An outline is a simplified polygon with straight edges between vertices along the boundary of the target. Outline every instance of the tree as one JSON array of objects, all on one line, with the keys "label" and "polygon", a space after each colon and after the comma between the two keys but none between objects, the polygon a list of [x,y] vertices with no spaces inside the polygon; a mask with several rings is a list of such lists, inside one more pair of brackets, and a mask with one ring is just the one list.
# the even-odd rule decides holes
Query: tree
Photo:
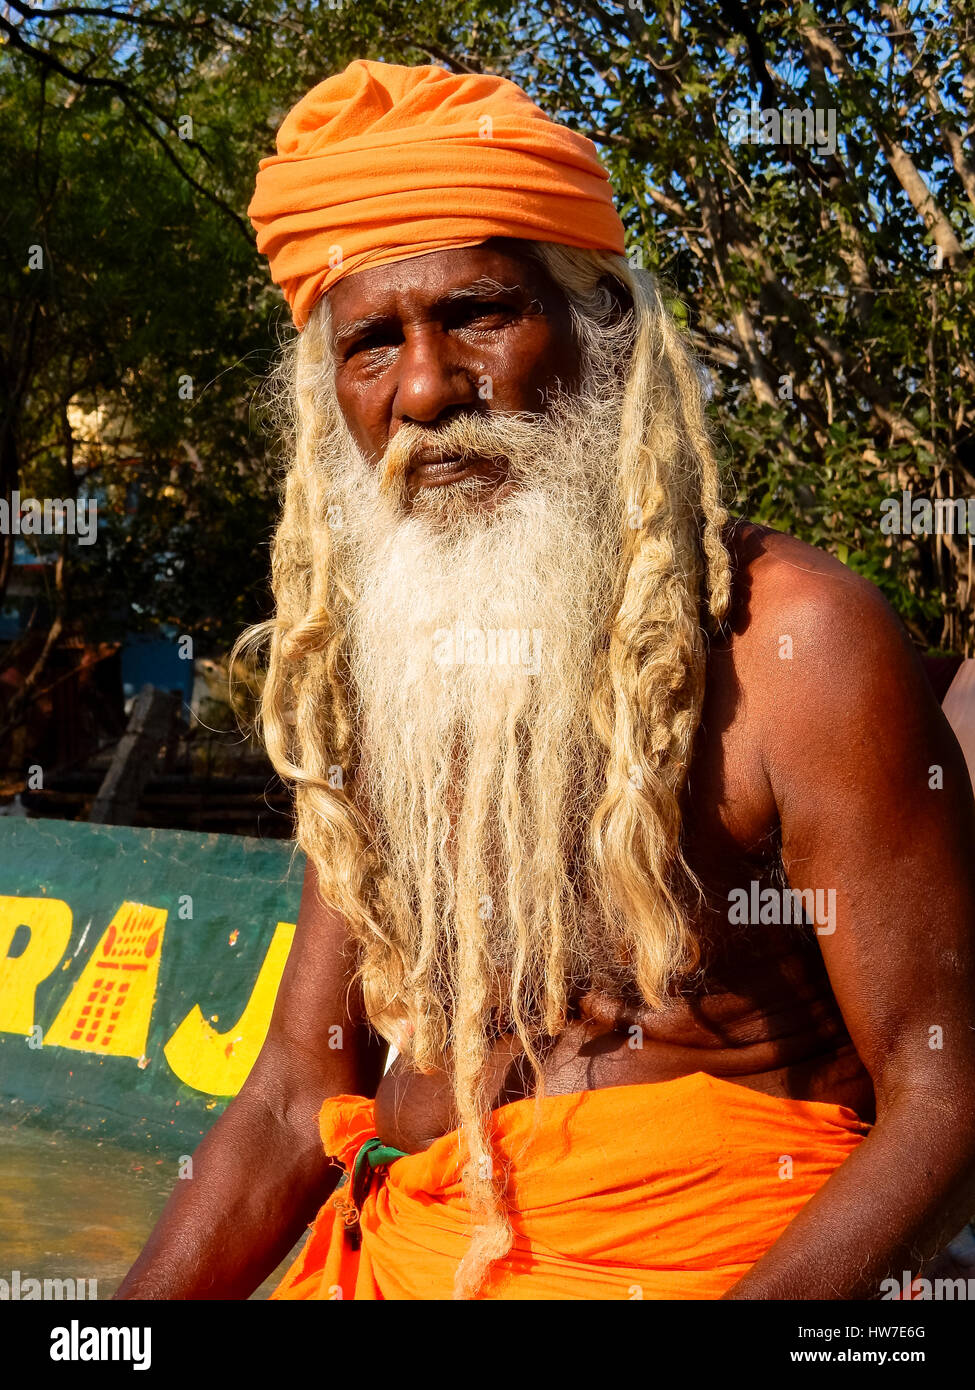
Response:
[{"label": "tree", "polygon": [[882,500],[905,489],[936,497],[975,495],[975,437],[971,400],[975,355],[968,305],[972,289],[973,171],[965,153],[975,108],[975,20],[935,5],[883,6],[881,21],[847,2],[776,9],[737,1],[649,6],[589,2],[524,17],[536,40],[518,70],[550,109],[559,109],[602,144],[624,205],[634,252],[670,281],[683,303],[690,333],[714,376],[716,422],[727,440],[730,468],[743,512],[825,546],[882,587],[923,644],[973,649],[969,536],[885,535],[880,528]]},{"label": "tree", "polygon": [[[109,512],[103,540],[83,556],[58,537],[48,620],[119,626],[165,621],[223,643],[266,604],[264,546],[275,520],[275,469],[252,413],[252,399],[289,320],[256,255],[245,213],[258,160],[273,148],[273,131],[300,93],[356,56],[503,72],[521,82],[546,109],[592,136],[611,170],[633,257],[660,273],[714,382],[713,413],[739,510],[827,547],[882,586],[922,644],[971,650],[973,628],[968,535],[884,535],[879,504],[904,490],[935,497],[974,495],[972,274],[973,175],[969,154],[975,95],[975,19],[931,0],[862,12],[846,0],[768,11],[755,0],[694,0],[690,3],[450,4],[254,3],[54,5],[41,11],[17,0],[0,17],[6,48],[0,83],[0,131],[11,154],[13,198],[3,219],[0,480],[5,497],[19,484],[60,497],[70,485],[100,489]],[[106,424],[99,438],[81,438],[71,422],[94,414]],[[131,477],[141,484],[134,514],[123,506]],[[27,271],[30,246],[42,248],[41,266]],[[4,538],[0,592],[9,566],[9,538]]]}]

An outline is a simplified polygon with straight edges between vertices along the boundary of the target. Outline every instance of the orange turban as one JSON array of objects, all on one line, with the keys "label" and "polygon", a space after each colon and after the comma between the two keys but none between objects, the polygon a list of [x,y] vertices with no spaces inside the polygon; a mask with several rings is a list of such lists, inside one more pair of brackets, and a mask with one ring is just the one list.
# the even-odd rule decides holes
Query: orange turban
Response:
[{"label": "orange turban", "polygon": [[477,244],[493,236],[541,240],[620,253],[625,248],[623,227],[613,205],[611,187],[590,140],[552,121],[517,85],[498,76],[450,73],[435,66],[407,67],[357,59],[342,72],[317,85],[288,113],[277,135],[277,154],[262,160],[248,213],[257,231],[257,249],[269,259],[272,277],[282,288],[298,328],[303,328],[316,301],[339,280],[355,271],[439,250]]}]

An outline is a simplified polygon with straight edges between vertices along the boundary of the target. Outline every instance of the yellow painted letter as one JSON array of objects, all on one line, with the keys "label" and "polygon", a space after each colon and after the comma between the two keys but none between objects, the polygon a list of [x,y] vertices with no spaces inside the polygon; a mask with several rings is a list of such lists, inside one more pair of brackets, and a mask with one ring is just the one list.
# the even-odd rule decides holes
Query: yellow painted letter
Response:
[{"label": "yellow painted letter", "polygon": [[[54,971],[70,941],[73,914],[67,903],[58,899],[0,896],[0,1031],[28,1035],[34,1025],[34,1005],[37,986]],[[21,924],[29,929],[30,938],[22,953],[12,959],[8,954],[17,929]]]},{"label": "yellow painted letter", "polygon": [[278,922],[277,926],[248,1002],[236,1025],[223,1033],[217,1033],[205,1019],[199,1006],[195,1005],[165,1046],[164,1053],[171,1069],[184,1083],[199,1091],[215,1096],[232,1096],[237,1094],[256,1060],[266,1036],[279,984],[295,933],[295,924]]}]

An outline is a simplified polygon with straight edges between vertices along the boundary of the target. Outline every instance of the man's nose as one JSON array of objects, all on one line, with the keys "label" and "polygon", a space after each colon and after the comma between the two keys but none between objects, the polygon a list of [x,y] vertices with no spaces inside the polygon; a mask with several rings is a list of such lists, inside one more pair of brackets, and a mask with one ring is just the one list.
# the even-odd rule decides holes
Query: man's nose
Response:
[{"label": "man's nose", "polygon": [[448,337],[434,330],[407,335],[400,350],[398,381],[393,403],[393,420],[400,423],[411,421],[430,425],[447,412],[478,402],[476,380],[457,358]]}]

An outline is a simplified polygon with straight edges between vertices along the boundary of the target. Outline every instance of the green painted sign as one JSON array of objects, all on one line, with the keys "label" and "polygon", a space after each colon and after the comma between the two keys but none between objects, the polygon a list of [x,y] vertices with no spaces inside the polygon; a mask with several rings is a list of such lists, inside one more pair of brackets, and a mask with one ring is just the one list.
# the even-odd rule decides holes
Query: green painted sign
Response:
[{"label": "green painted sign", "polygon": [[245,1079],[262,1045],[294,932],[304,866],[292,843],[175,831],[133,829],[51,821],[0,819],[0,1112],[6,1121],[105,1135],[168,1153],[191,1150]]}]

